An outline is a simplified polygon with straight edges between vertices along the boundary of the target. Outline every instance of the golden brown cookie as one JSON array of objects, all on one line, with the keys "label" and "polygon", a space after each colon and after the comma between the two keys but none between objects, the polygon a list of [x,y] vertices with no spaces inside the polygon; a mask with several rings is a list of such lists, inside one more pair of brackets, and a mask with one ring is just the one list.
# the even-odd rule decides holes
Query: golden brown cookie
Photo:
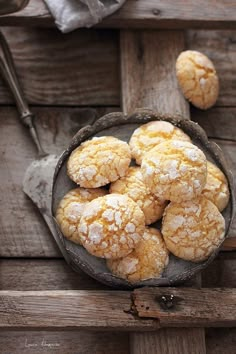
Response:
[{"label": "golden brown cookie", "polygon": [[164,210],[168,202],[159,199],[151,193],[144,181],[142,173],[140,167],[129,167],[128,171],[126,175],[120,179],[112,183],[110,187],[110,193],[126,194],[136,202],[144,213],[145,217],[145,221],[146,225],[151,224],[158,220],[162,217]]},{"label": "golden brown cookie", "polygon": [[143,213],[137,204],[132,199],[125,195],[115,194],[109,194],[107,195],[96,199],[88,203],[81,217],[79,229],[81,241],[86,250],[95,256],[110,259],[115,259],[123,257],[131,253],[140,241],[142,237],[145,227],[145,218]]},{"label": "golden brown cookie", "polygon": [[206,184],[201,194],[211,201],[218,207],[219,211],[223,211],[227,205],[229,201],[229,192],[227,180],[225,176],[221,170],[215,165],[207,160],[207,179]]},{"label": "golden brown cookie", "polygon": [[78,226],[80,221],[81,215],[86,204],[95,198],[103,196],[107,194],[107,191],[101,188],[93,189],[76,188],[70,191],[63,197],[58,206],[56,213],[56,219],[64,236],[70,240],[74,242],[79,244],[81,243],[79,234],[78,230]]},{"label": "golden brown cookie", "polygon": [[146,228],[141,241],[136,247],[134,251],[127,256],[123,258],[115,260],[108,260],[107,263],[108,268],[117,276],[125,279],[132,283],[140,281],[151,278],[159,278],[161,275],[164,269],[168,264],[169,260],[168,251],[162,238],[161,233],[157,229],[151,228]]},{"label": "golden brown cookie", "polygon": [[224,237],[225,229],[225,222],[217,207],[210,201],[204,197],[199,197],[193,200],[180,203],[170,203],[165,210],[163,218],[162,229],[163,238],[169,251],[178,257],[189,261],[198,262],[206,260],[215,249],[218,248]]},{"label": "golden brown cookie", "polygon": [[151,192],[155,194],[159,199],[179,202],[192,199],[200,194],[205,185],[206,181],[207,169],[206,158],[203,152],[196,146],[191,143],[186,141],[171,140],[166,142],[161,143],[144,155],[141,167],[145,181]]},{"label": "golden brown cookie", "polygon": [[210,59],[205,55],[197,51],[188,50],[181,53],[177,59],[176,66],[176,73],[179,84],[185,97],[195,106],[202,109],[207,109],[214,105],[217,99],[219,92],[219,82],[217,74],[214,66]]},{"label": "golden brown cookie", "polygon": [[140,126],[134,131],[130,139],[129,143],[131,150],[132,156],[136,161],[136,163],[140,165],[142,161],[143,155],[149,151],[158,144],[170,139],[180,140],[191,141],[188,135],[183,132],[182,130],[170,123],[165,121],[153,121]]},{"label": "golden brown cookie", "polygon": [[67,172],[69,177],[76,183],[85,188],[94,188],[102,186],[114,181],[125,175],[129,166],[131,159],[131,154],[130,149],[127,143],[111,136],[104,136],[102,137],[96,137],[83,143],[70,154],[67,165]]}]

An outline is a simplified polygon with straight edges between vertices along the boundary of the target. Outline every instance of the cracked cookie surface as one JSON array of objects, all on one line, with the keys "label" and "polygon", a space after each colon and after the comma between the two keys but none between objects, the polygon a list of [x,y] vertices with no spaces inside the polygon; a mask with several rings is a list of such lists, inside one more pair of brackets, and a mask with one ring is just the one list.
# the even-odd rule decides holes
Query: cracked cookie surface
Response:
[{"label": "cracked cookie surface", "polygon": [[131,154],[129,146],[127,143],[112,136],[104,136],[102,137],[96,137],[83,143],[71,153],[67,163],[67,172],[69,177],[76,183],[85,188],[93,188],[100,187],[112,182],[125,175],[129,166],[131,159]]},{"label": "cracked cookie surface", "polygon": [[58,206],[56,213],[56,219],[63,234],[67,239],[76,243],[81,244],[80,237],[78,231],[78,227],[83,210],[86,204],[96,198],[106,195],[108,193],[105,189],[98,188],[94,189],[86,189],[78,187],[70,191],[63,197]]},{"label": "cracked cookie surface", "polygon": [[116,275],[127,280],[132,283],[151,278],[156,278],[160,277],[164,269],[168,264],[169,260],[168,251],[166,247],[161,234],[158,230],[154,228],[150,228],[146,227],[146,228],[141,241],[136,247],[134,251],[127,256],[123,258],[115,260],[108,260],[107,263],[108,268]]},{"label": "cracked cookie surface", "polygon": [[126,194],[136,202],[144,213],[145,217],[145,221],[146,225],[151,224],[158,220],[162,217],[164,210],[167,204],[167,202],[159,199],[151,193],[144,181],[141,169],[140,167],[129,167],[127,174],[123,177],[115,182],[111,183],[110,189],[110,193]]},{"label": "cracked cookie surface", "polygon": [[192,199],[200,194],[206,183],[207,167],[206,158],[203,152],[196,146],[189,142],[176,140],[171,140],[160,144],[151,150],[144,156],[141,167],[145,182],[152,193],[162,200],[167,200],[179,202]]},{"label": "cracked cookie surface", "polygon": [[210,201],[204,197],[199,197],[193,200],[180,203],[170,203],[165,210],[162,225],[162,232],[164,240],[169,251],[178,257],[188,261],[199,262],[207,259],[213,251],[217,249],[224,237],[225,227],[225,222],[217,207]]},{"label": "cracked cookie surface", "polygon": [[80,221],[79,230],[81,241],[88,252],[98,257],[110,259],[115,259],[123,257],[131,253],[140,241],[142,237],[145,227],[145,218],[143,213],[137,204],[132,199],[125,195],[115,194],[109,194],[107,195],[96,199],[87,204]]},{"label": "cracked cookie surface", "polygon": [[165,141],[170,139],[190,141],[190,137],[186,134],[179,128],[168,122],[164,121],[153,121],[140,126],[134,131],[130,139],[129,143],[131,150],[132,157],[135,159],[137,164],[140,165],[142,161],[143,156],[154,147],[159,144]]},{"label": "cracked cookie surface", "polygon": [[210,59],[205,55],[197,51],[188,50],[181,53],[177,59],[176,64],[176,73],[178,81],[184,95],[192,104],[201,109],[205,109],[209,108],[214,105],[217,99],[219,92],[219,82],[217,74],[214,66]]},{"label": "cracked cookie surface", "polygon": [[219,211],[223,211],[227,205],[229,201],[229,190],[227,180],[223,172],[215,165],[209,161],[207,161],[207,177],[206,184],[201,194],[211,201],[218,207]]}]

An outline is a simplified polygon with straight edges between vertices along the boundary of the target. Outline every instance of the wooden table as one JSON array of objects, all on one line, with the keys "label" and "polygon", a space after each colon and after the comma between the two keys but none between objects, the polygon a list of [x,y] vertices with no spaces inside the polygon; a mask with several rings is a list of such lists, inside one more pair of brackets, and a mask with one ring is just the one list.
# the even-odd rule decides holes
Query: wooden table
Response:
[{"label": "wooden table", "polygon": [[[188,353],[187,348],[192,347],[191,353],[235,353],[236,328],[210,328],[216,326],[234,325],[227,300],[234,302],[236,278],[236,226],[235,222],[219,256],[202,274],[202,285],[206,301],[193,301],[199,311],[208,304],[208,320],[196,315],[196,322],[188,320],[185,312],[185,325],[193,327],[201,325],[201,329],[157,329],[159,325],[166,327],[174,325],[164,321],[160,314],[161,321],[152,318],[144,319],[138,317],[153,316],[148,309],[146,315],[140,311],[134,317],[130,312],[130,293],[111,291],[81,272],[76,274],[66,265],[38,211],[22,192],[22,179],[26,168],[36,156],[36,151],[24,127],[20,125],[11,95],[1,80],[0,87],[0,146],[1,156],[0,181],[0,242],[0,354],[21,353],[47,353],[53,350],[57,353],[143,353]],[[101,29],[79,30],[63,36],[54,27],[51,19],[42,1],[31,1],[29,7],[20,13],[0,18],[0,25],[13,26],[2,29],[8,40],[15,60],[17,71],[27,97],[37,117],[36,123],[43,146],[48,153],[60,153],[68,143],[73,134],[82,126],[108,112],[119,110],[121,105],[120,54],[120,37],[118,29]],[[203,0],[197,7],[193,1],[188,1],[187,10],[171,1],[165,4],[160,1],[139,1],[128,1],[122,10],[98,26],[118,28],[128,27],[178,30],[171,35],[185,39],[186,48],[199,50],[210,56],[215,64],[220,78],[221,90],[216,106],[206,112],[191,108],[191,119],[201,124],[209,136],[220,145],[228,157],[234,174],[236,170],[236,141],[236,105],[235,101],[236,83],[236,10],[233,2],[209,1],[205,9]],[[184,291],[185,302],[200,299],[199,290],[189,289],[179,291]],[[122,32],[121,46],[124,50],[127,38],[140,35],[140,31],[133,33]],[[151,330],[156,328],[155,332],[138,335],[129,335],[126,331]],[[141,301],[147,301],[145,292],[137,292],[136,310]],[[166,63],[161,59],[158,63],[159,73],[162,76]],[[214,317],[213,305],[220,305],[220,317]],[[187,28],[194,27],[221,28],[219,30],[210,31]],[[218,300],[222,293],[212,289],[224,287],[222,301]],[[151,50],[149,46],[140,52],[144,57]],[[157,39],[164,38],[164,32],[156,32]],[[147,100],[152,105],[154,96],[148,95]],[[207,301],[210,294],[217,302]],[[130,103],[123,100],[123,105],[128,108]],[[124,91],[125,78],[123,74],[122,85]],[[177,47],[185,43],[181,40]],[[127,69],[122,66],[122,73]],[[180,321],[177,326],[184,326]],[[209,327],[203,332],[202,327]]]}]

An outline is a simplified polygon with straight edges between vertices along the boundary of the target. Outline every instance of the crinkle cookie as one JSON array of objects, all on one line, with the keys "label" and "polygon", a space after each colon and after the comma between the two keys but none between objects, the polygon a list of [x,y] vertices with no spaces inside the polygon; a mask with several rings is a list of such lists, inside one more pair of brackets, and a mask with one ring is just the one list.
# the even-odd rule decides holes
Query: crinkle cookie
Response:
[{"label": "crinkle cookie", "polygon": [[87,251],[96,256],[109,259],[115,259],[123,257],[131,253],[140,241],[142,237],[145,227],[145,218],[143,213],[137,204],[132,199],[125,195],[115,194],[108,194],[108,195],[98,198],[90,202],[86,207],[82,215],[80,222],[79,231],[82,244],[87,250]]},{"label": "crinkle cookie", "polygon": [[159,199],[151,193],[144,181],[142,173],[140,167],[129,167],[128,171],[126,175],[120,179],[112,183],[110,187],[110,193],[126,194],[136,202],[144,213],[145,217],[145,223],[148,225],[153,223],[161,218],[165,208],[168,202]]},{"label": "crinkle cookie", "polygon": [[223,211],[227,205],[229,201],[229,192],[227,180],[225,176],[221,170],[215,165],[209,161],[207,161],[207,179],[206,184],[201,194],[211,201],[218,207],[219,211]]},{"label": "crinkle cookie", "polygon": [[158,144],[170,139],[180,140],[191,141],[188,135],[185,134],[182,130],[170,123],[165,121],[153,121],[140,126],[134,131],[130,139],[129,143],[131,150],[132,156],[136,161],[136,163],[140,165],[144,154],[149,151]]},{"label": "crinkle cookie", "polygon": [[204,197],[199,197],[193,200],[180,203],[170,203],[165,210],[163,218],[162,229],[162,233],[168,250],[176,256],[185,260],[196,262],[198,262],[206,260],[214,250],[218,248],[224,237],[225,227],[225,222],[223,217],[215,205],[210,201]]},{"label": "crinkle cookie", "polygon": [[209,108],[214,105],[217,99],[219,92],[219,82],[217,74],[214,66],[210,59],[205,55],[197,51],[188,50],[181,53],[178,58],[176,64],[176,72],[178,81],[184,95],[193,105],[201,109],[205,109]]},{"label": "crinkle cookie", "polygon": [[206,183],[207,167],[206,158],[203,152],[196,146],[189,142],[183,141],[171,140],[160,144],[151,150],[144,156],[141,167],[145,182],[152,193],[162,200],[168,200],[178,202],[192,199],[200,194]]},{"label": "crinkle cookie", "polygon": [[161,275],[164,269],[168,264],[169,260],[168,251],[162,238],[161,233],[157,229],[151,228],[146,228],[142,239],[133,252],[127,256],[123,258],[115,260],[108,260],[107,263],[108,268],[117,276],[125,279],[132,283],[140,281],[151,278],[159,278]]},{"label": "crinkle cookie", "polygon": [[67,172],[69,177],[76,183],[85,188],[94,188],[102,186],[114,181],[125,175],[129,166],[131,159],[131,154],[130,149],[127,143],[111,136],[104,136],[102,137],[96,137],[83,143],[70,154],[67,165]]},{"label": "crinkle cookie", "polygon": [[94,189],[86,189],[78,187],[79,188],[74,189],[70,191],[63,197],[58,206],[56,213],[56,219],[64,236],[70,240],[76,243],[81,244],[80,237],[78,231],[78,226],[80,221],[81,215],[86,204],[95,198],[103,196],[107,194],[106,190],[100,188]]}]

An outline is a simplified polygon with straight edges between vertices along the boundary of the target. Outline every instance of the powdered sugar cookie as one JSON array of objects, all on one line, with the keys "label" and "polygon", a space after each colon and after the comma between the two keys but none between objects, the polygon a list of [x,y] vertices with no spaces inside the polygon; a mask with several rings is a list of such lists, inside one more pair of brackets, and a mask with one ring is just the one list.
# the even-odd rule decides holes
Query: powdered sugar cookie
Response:
[{"label": "powdered sugar cookie", "polygon": [[178,257],[189,261],[198,262],[202,261],[208,258],[213,251],[218,248],[224,237],[225,225],[224,219],[215,205],[210,201],[204,197],[199,197],[193,200],[177,203],[171,202],[165,210],[163,218],[162,233],[168,250]]},{"label": "powdered sugar cookie", "polygon": [[111,136],[104,136],[102,137],[96,137],[83,143],[71,153],[67,163],[67,172],[69,177],[76,183],[85,188],[94,188],[102,186],[114,181],[125,175],[129,166],[131,159],[131,154],[130,149],[127,143]]},{"label": "powdered sugar cookie", "polygon": [[132,199],[125,195],[115,194],[110,194],[91,201],[86,207],[81,217],[79,229],[81,241],[84,247],[92,254],[98,257],[115,259],[123,257],[131,253],[140,241],[142,237],[145,227],[145,218],[143,213],[137,204]]}]

